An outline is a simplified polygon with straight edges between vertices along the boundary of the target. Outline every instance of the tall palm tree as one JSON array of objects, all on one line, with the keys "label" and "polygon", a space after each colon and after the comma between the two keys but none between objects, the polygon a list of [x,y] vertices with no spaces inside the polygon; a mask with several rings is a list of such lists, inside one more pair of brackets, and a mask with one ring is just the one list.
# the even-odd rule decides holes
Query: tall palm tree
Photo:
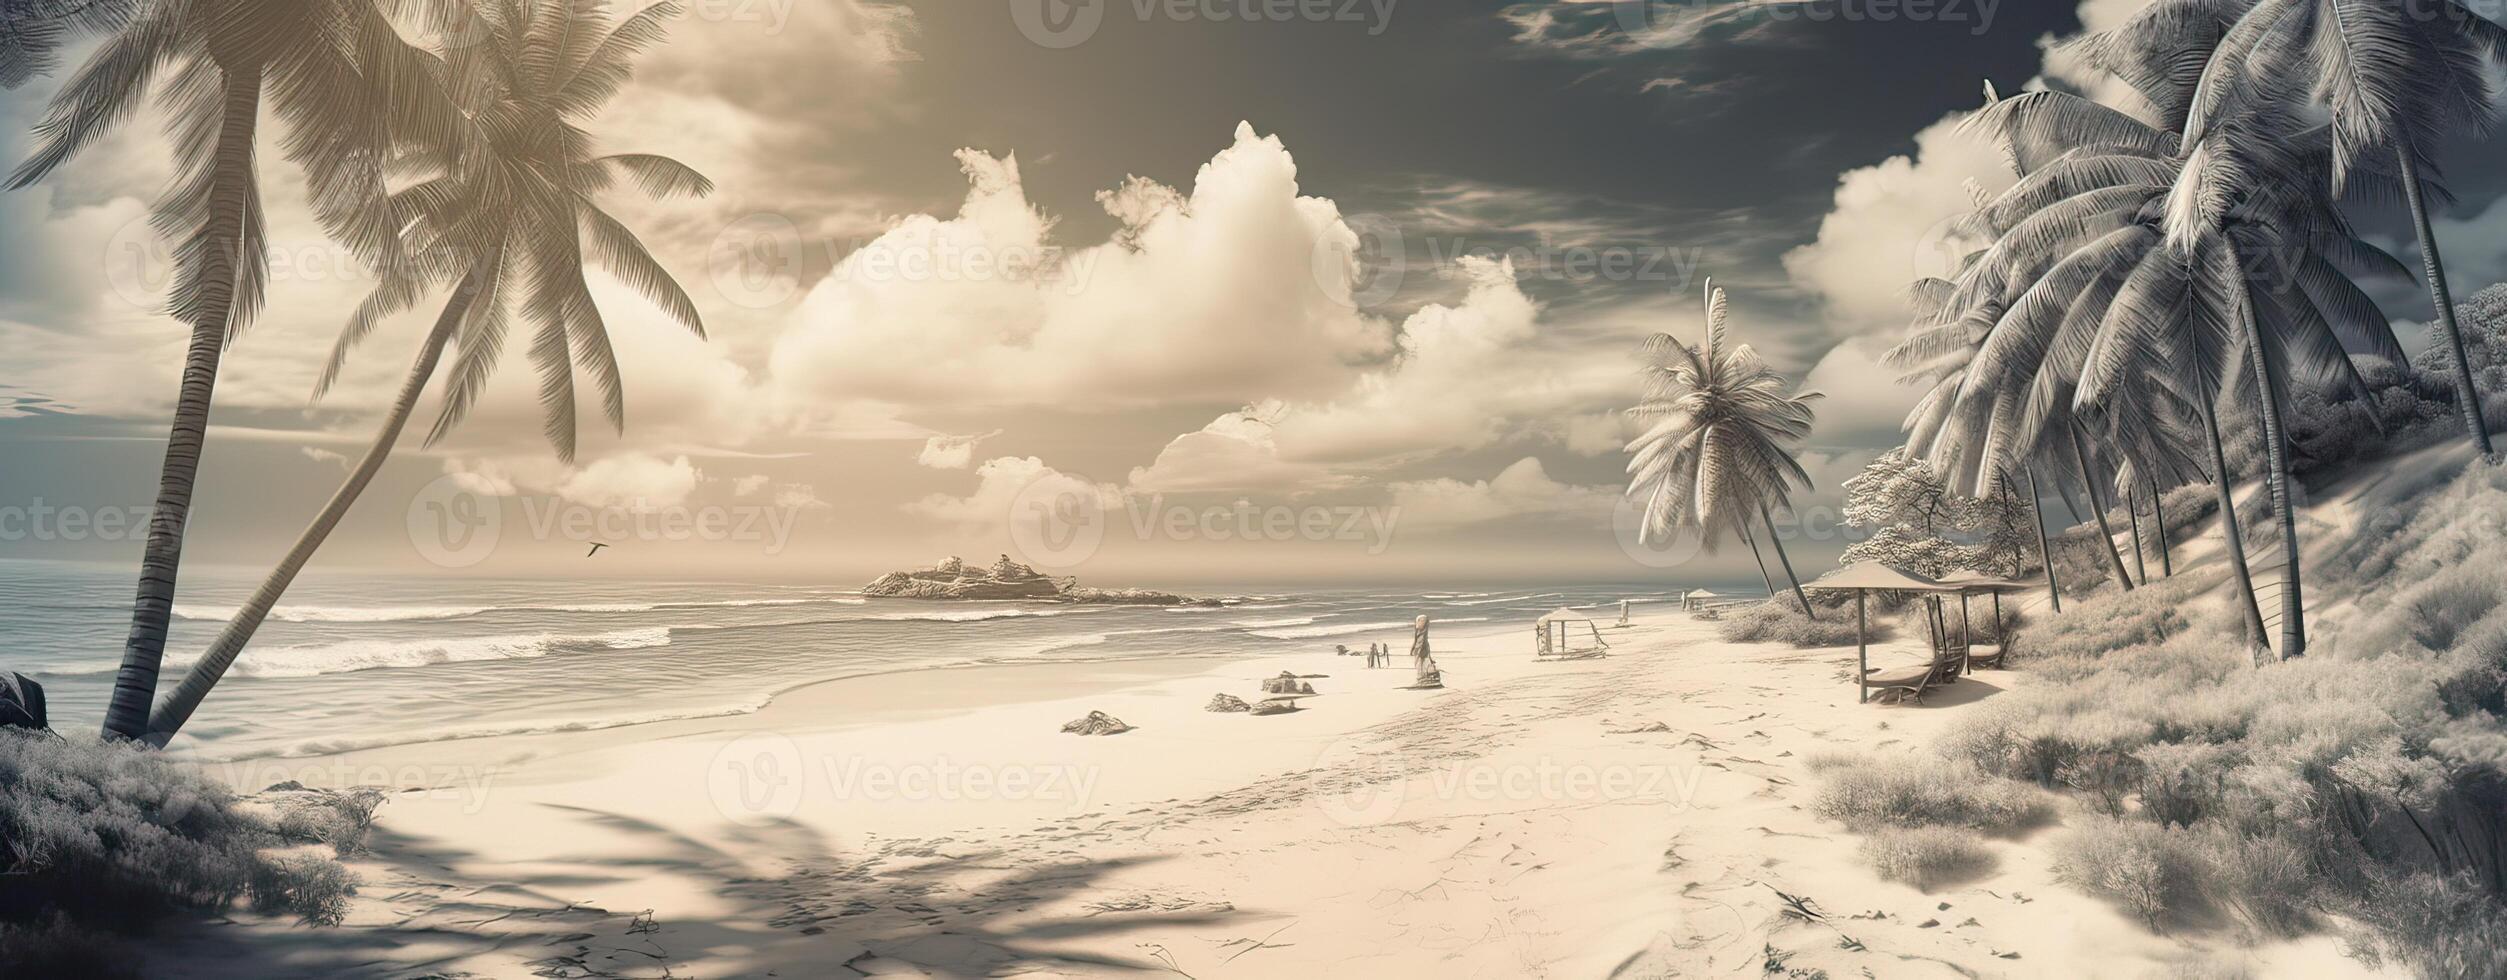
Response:
[{"label": "tall palm tree", "polygon": [[395,139],[447,140],[457,115],[435,83],[437,65],[408,44],[374,0],[160,0],[138,7],[56,94],[36,130],[38,148],[7,180],[11,190],[37,182],[128,117],[153,88],[167,111],[180,175],[155,206],[155,225],[177,243],[169,313],[192,328],[144,549],[130,628],[103,728],[107,737],[134,738],[144,731],[162,659],[186,523],[221,355],[262,304],[267,255],[255,167],[257,128],[266,102],[287,126],[284,155],[304,169],[314,210],[334,235],[369,262],[391,265],[392,229],[355,217],[382,191],[381,167]]},{"label": "tall palm tree", "polygon": [[[1973,121],[1999,139],[2023,179],[1977,212],[1979,225],[1995,238],[1942,293],[1938,315],[1902,348],[1902,359],[1962,358],[1929,437],[1934,456],[1985,462],[2027,459],[2079,423],[2101,428],[2137,466],[2171,465],[2180,454],[2147,438],[2195,418],[2193,442],[2210,443],[2213,477],[2227,507],[2233,483],[2216,442],[2215,403],[2247,359],[2248,338],[2258,338],[2276,364],[2362,386],[2343,343],[2390,358],[2401,357],[2389,325],[2343,269],[2391,273],[2400,264],[2360,241],[2319,196],[2257,193],[2273,181],[2298,186],[2330,164],[2323,135],[2280,141],[2216,139],[2188,146],[2178,135],[2111,107],[2065,93],[2033,92],[1986,106]],[[2233,513],[2223,521],[2253,640],[2262,644],[2264,631]],[[2253,256],[2280,257],[2288,269],[2270,291],[2249,290]],[[2144,98],[2155,106],[2189,104],[2160,85]],[[2183,76],[2152,72],[2142,78],[2172,81]],[[2165,63],[2202,65],[2199,56]]]},{"label": "tall palm tree", "polygon": [[1628,414],[1651,424],[1629,447],[1629,494],[1645,497],[1643,534],[1662,535],[1682,527],[1698,529],[1712,548],[1720,528],[1744,526],[1751,511],[1757,513],[1805,615],[1816,618],[1772,523],[1772,508],[1788,505],[1791,489],[1810,487],[1809,476],[1786,448],[1809,436],[1817,392],[1798,393],[1746,344],[1733,344],[1727,339],[1728,298],[1710,279],[1705,285],[1706,329],[1702,344],[1688,345],[1668,334],[1655,334],[1641,347],[1646,383],[1644,398]]},{"label": "tall palm tree", "polygon": [[592,301],[585,277],[586,255],[702,337],[702,320],[688,296],[635,235],[600,206],[595,196],[625,177],[653,196],[710,193],[711,182],[673,159],[643,154],[599,155],[579,123],[595,114],[629,77],[635,55],[661,39],[665,23],[681,11],[675,3],[656,3],[613,25],[582,0],[493,0],[482,12],[481,40],[446,52],[451,74],[472,101],[467,114],[481,132],[458,148],[419,156],[435,175],[392,195],[379,206],[406,232],[408,260],[385,274],[342,333],[316,395],[330,388],[345,358],[381,319],[408,308],[434,286],[451,289],[371,446],[302,535],[150,717],[149,739],[163,745],[187,721],[388,457],[448,346],[458,339],[460,352],[428,444],[458,424],[504,349],[509,306],[518,304],[534,330],[530,356],[539,372],[547,432],[561,459],[572,461],[575,445],[573,374],[578,368],[593,376],[612,426],[624,429],[623,388],[601,312]]},{"label": "tall palm tree", "polygon": [[2258,0],[2226,31],[2194,97],[2185,132],[2192,143],[2236,113],[2241,99],[2313,103],[2329,111],[2332,120],[2330,188],[2340,194],[2354,174],[2373,166],[2394,173],[2415,230],[2424,280],[2455,370],[2459,407],[2471,438],[2485,456],[2494,450],[2431,224],[2424,176],[2441,173],[2435,159],[2436,146],[2450,135],[2487,132],[2496,117],[2489,71],[2507,61],[2507,31],[2452,0]]}]

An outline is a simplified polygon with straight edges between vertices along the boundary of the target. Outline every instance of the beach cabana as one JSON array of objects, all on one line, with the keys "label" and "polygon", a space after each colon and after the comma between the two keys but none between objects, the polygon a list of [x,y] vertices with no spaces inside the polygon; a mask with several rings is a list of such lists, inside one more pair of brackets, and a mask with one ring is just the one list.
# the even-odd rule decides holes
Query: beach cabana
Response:
[{"label": "beach cabana", "polygon": [[1682,600],[1682,607],[1684,611],[1694,611],[1706,607],[1711,603],[1723,598],[1719,594],[1703,589],[1696,589],[1685,593]]},{"label": "beach cabana", "polygon": [[1960,590],[1934,579],[1877,562],[1862,562],[1842,567],[1802,586],[1807,590],[1849,590],[1855,593],[1856,605],[1858,660],[1858,701],[1867,702],[1873,685],[1868,664],[1867,598],[1870,591],[1889,591],[1932,594],[1954,593]]},{"label": "beach cabana", "polygon": [[1968,672],[1972,673],[1977,658],[1973,657],[1968,598],[1976,594],[1991,595],[1997,643],[1995,654],[1987,659],[1992,667],[2001,667],[2006,650],[2008,637],[2001,635],[2002,623],[2000,596],[2005,593],[2022,591],[2032,587],[2034,583],[2002,578],[1971,570],[1963,570],[1944,577],[1940,580],[1944,585],[1955,586],[1960,590],[1960,621],[1961,643]]},{"label": "beach cabana", "polygon": [[[1607,655],[1609,645],[1602,637],[1590,616],[1572,609],[1561,608],[1536,619],[1536,659],[1585,659]],[[1580,626],[1588,634],[1591,646],[1574,646],[1573,631]]]}]

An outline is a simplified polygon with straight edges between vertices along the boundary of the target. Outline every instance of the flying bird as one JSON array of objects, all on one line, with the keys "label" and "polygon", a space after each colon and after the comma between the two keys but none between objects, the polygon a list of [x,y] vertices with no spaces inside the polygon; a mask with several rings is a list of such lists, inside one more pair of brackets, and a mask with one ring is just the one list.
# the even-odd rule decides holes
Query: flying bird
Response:
[{"label": "flying bird", "polygon": [[596,554],[603,548],[607,547],[606,543],[598,542],[593,542],[590,547],[585,556],[587,558],[591,557]]}]

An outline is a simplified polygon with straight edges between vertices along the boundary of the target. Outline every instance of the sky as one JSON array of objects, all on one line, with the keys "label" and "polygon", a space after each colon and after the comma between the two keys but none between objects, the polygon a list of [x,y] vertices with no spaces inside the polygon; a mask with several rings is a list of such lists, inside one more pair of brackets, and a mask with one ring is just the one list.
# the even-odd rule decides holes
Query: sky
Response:
[{"label": "sky", "polygon": [[[1657,331],[1695,338],[1706,277],[1732,291],[1737,336],[1826,396],[1802,458],[1819,484],[1786,531],[1797,563],[1816,571],[1848,542],[1834,521],[1838,484],[1893,441],[1913,396],[1872,359],[1905,326],[1904,285],[1947,261],[1940,230],[1982,188],[2010,183],[1997,152],[1955,129],[1984,89],[2103,84],[2045,54],[2049,40],[2121,20],[2138,0],[1482,3],[1457,0],[1010,0],[1003,2],[696,0],[591,127],[607,150],[673,155],[718,186],[705,200],[606,200],[689,290],[707,327],[699,339],[610,279],[593,286],[625,373],[627,429],[614,434],[587,416],[579,458],[560,464],[543,438],[526,359],[513,350],[471,418],[441,444],[406,439],[314,567],[458,574],[736,578],[844,583],[950,554],[1013,557],[1097,584],[1617,581],[1756,582],[1746,548],[1638,544],[1620,493],[1637,343]],[[160,118],[145,110],[50,181],[0,198],[0,542],[7,556],[134,562],[182,359],[186,329],[161,313],[166,257],[146,213],[170,172]],[[248,572],[273,562],[366,446],[442,296],[376,331],[327,398],[308,398],[334,336],[373,278],[319,232],[274,141],[261,156],[274,256],[268,309],[226,355],[185,560]],[[2477,150],[2454,155],[2457,201],[2438,226],[2463,293],[2507,276],[2507,206]],[[0,155],[18,159],[56,79],[0,94]],[[2411,338],[2427,307],[2406,290],[2378,298]]]}]

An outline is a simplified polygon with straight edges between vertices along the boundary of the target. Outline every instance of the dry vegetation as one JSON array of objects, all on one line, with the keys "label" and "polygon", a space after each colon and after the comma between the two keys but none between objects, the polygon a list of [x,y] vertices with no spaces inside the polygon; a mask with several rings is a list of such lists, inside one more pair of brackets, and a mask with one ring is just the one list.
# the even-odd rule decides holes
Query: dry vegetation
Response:
[{"label": "dry vegetation", "polygon": [[[2255,668],[2233,612],[2217,600],[2220,573],[2182,574],[2130,593],[2108,592],[2022,630],[2015,648],[2043,682],[1980,705],[1940,743],[1940,760],[1822,765],[1829,776],[1820,811],[1856,829],[1995,825],[2015,792],[2063,791],[2080,811],[2056,845],[2058,874],[2162,930],[2234,928],[2260,938],[2322,929],[2327,912],[2356,924],[2355,948],[2431,977],[2507,976],[2507,725],[2507,574],[2473,556],[2507,554],[2507,467],[2475,463],[2466,469],[2399,466],[2358,508],[2365,525],[2311,557],[2325,596],[2357,596],[2348,616],[2322,618],[2310,657]],[[1866,848],[1883,873],[1907,881],[1953,861],[1903,839]]]},{"label": "dry vegetation", "polygon": [[[1855,614],[1851,606],[1822,606],[1813,601],[1819,617],[1815,620],[1805,615],[1797,600],[1789,594],[1731,610],[1719,620],[1718,631],[1724,640],[1736,642],[1775,642],[1803,648],[1850,646],[1857,641]],[[1877,643],[1888,635],[1887,627],[1879,617],[1871,618],[1872,640]]]},{"label": "dry vegetation", "polygon": [[35,976],[114,976],[108,966],[129,960],[113,951],[114,935],[136,933],[172,913],[220,910],[245,900],[256,910],[324,925],[338,922],[355,883],[335,860],[297,845],[315,839],[344,851],[361,845],[364,824],[348,816],[360,806],[370,816],[371,804],[308,804],[304,816],[272,821],[240,805],[231,793],[199,772],[152,751],[90,741],[68,741],[46,733],[0,729],[0,922],[0,959]]}]

